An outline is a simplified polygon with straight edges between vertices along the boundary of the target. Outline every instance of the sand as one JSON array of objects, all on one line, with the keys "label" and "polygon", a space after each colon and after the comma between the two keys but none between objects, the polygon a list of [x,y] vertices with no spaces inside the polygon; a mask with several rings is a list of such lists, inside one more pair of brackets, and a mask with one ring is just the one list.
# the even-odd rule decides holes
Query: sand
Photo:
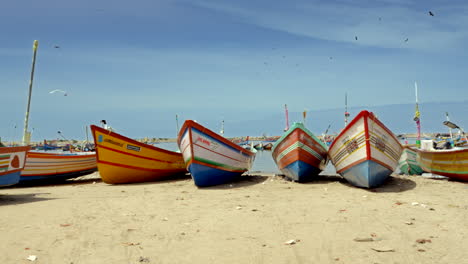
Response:
[{"label": "sand", "polygon": [[190,178],[139,184],[109,185],[99,181],[99,175],[95,173],[64,184],[41,186],[5,188],[0,189],[0,263],[30,263],[28,256],[36,256],[34,263],[63,263],[67,264],[98,263],[468,263],[468,183],[430,179],[412,176],[392,176],[382,187],[370,190],[352,187],[338,177],[320,177],[317,181],[301,184],[288,181],[281,177],[264,174],[245,176],[233,183],[209,188],[197,188]]}]

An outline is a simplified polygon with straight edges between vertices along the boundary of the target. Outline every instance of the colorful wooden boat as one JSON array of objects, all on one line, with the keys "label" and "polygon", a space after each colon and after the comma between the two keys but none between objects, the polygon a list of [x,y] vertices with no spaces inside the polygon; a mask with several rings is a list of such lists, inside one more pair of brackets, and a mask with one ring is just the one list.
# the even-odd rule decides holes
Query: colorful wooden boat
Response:
[{"label": "colorful wooden boat", "polygon": [[185,174],[186,172],[184,161],[181,153],[170,151],[150,145],[139,142],[116,133],[94,125],[90,125],[93,134],[97,155],[97,164],[100,176],[103,181],[111,184],[128,183],[143,182],[161,180],[177,174]]},{"label": "colorful wooden boat", "polygon": [[24,167],[26,159],[26,153],[30,150],[30,146],[21,146],[19,147],[0,147],[0,186],[6,186],[13,185],[19,182],[20,178],[20,174]]},{"label": "colorful wooden boat", "polygon": [[271,150],[273,146],[273,143],[271,142],[264,142],[263,145],[263,150]]},{"label": "colorful wooden boat", "polygon": [[201,187],[217,185],[226,183],[232,180],[236,177],[247,171],[252,167],[255,156],[254,152],[245,149],[238,145],[215,133],[192,120],[186,120],[178,136],[178,144],[184,158],[187,170],[189,171],[196,185]]},{"label": "colorful wooden boat", "polygon": [[426,150],[418,149],[417,161],[420,165],[424,171],[464,181],[468,181],[468,148],[454,148],[456,149],[440,150]]},{"label": "colorful wooden boat", "polygon": [[311,132],[301,123],[296,122],[292,125],[276,143],[272,146],[272,155],[273,159],[280,170],[284,174],[293,181],[303,182],[311,179],[316,176],[325,168],[327,161],[327,147]]},{"label": "colorful wooden boat", "polygon": [[348,182],[358,187],[372,188],[381,185],[385,180],[396,168],[403,149],[397,138],[393,134],[384,124],[377,119],[373,113],[364,110],[359,113],[343,130],[334,140],[329,149],[329,155],[338,173],[342,175]]},{"label": "colorful wooden boat", "polygon": [[27,156],[26,163],[23,171],[21,172],[20,183],[35,182],[39,181],[42,182],[64,180],[89,174],[97,170],[96,157],[96,152],[58,153],[52,153],[28,151]]},{"label": "colorful wooden boat", "polygon": [[403,146],[403,151],[400,158],[398,166],[399,166],[399,169],[402,174],[411,175],[420,175],[424,172],[423,171],[417,160],[417,150],[410,146],[407,145]]}]

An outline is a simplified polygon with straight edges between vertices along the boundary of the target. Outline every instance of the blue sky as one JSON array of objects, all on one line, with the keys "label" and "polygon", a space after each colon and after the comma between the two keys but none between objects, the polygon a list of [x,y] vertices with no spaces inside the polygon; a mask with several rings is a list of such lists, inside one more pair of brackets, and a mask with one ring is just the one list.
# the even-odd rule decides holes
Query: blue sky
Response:
[{"label": "blue sky", "polygon": [[[418,82],[421,102],[468,101],[466,86],[468,79],[468,2],[459,0],[450,1],[356,0],[329,1],[297,0],[292,1],[202,0],[69,1],[47,0],[2,1],[0,9],[0,84],[2,96],[0,134],[4,140],[19,139],[22,133],[30,72],[33,40],[39,40],[29,127],[34,128],[33,140],[57,137],[57,129],[69,138],[84,138],[85,126],[105,119],[119,131],[131,137],[173,137],[176,113],[181,120],[194,119],[208,126],[218,126],[220,120],[237,121],[282,112],[285,102],[292,112],[306,109],[310,111],[343,107],[344,95],[347,91],[349,106],[373,106],[414,102],[414,81]],[[67,90],[68,96],[48,93],[55,89]]]}]

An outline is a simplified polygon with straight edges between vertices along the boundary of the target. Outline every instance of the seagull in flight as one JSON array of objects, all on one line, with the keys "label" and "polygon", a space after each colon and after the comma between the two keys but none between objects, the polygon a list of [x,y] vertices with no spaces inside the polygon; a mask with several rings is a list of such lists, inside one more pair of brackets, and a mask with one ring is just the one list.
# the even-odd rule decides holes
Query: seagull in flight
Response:
[{"label": "seagull in flight", "polygon": [[55,89],[57,90],[53,90],[48,93],[53,94],[57,92],[60,92],[64,94],[64,96],[67,96],[67,92],[59,89]]}]

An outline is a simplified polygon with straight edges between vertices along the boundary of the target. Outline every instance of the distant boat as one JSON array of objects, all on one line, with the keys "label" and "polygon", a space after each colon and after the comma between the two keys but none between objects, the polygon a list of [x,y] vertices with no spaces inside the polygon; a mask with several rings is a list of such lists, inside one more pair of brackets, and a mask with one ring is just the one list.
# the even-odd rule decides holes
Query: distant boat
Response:
[{"label": "distant boat", "polygon": [[327,160],[327,147],[311,132],[301,123],[296,122],[287,130],[281,138],[276,141],[272,148],[272,153],[273,159],[280,170],[283,173],[292,180],[302,182],[311,179],[316,176],[325,168]]},{"label": "distant boat", "polygon": [[417,160],[417,149],[407,145],[406,144],[403,148],[402,154],[399,160],[399,164],[398,164],[400,172],[403,174],[410,175],[420,175],[424,172],[423,171]]},{"label": "distant boat", "polygon": [[184,158],[187,170],[190,172],[195,184],[200,187],[210,186],[222,184],[232,181],[236,177],[251,169],[255,157],[255,153],[244,148],[215,133],[192,120],[186,120],[180,131],[178,137],[178,144]]},{"label": "distant boat", "polygon": [[455,179],[464,181],[468,181],[468,148],[455,148],[451,149],[442,149],[438,150],[430,149],[417,149],[417,160],[420,165],[424,171],[435,174],[444,176]]},{"label": "distant boat", "polygon": [[421,145],[421,131],[420,114],[418,102],[418,89],[416,81],[415,83],[415,95],[416,99],[415,110],[415,114],[413,119],[416,123],[417,131],[417,136],[416,143],[415,147],[411,147],[407,145],[405,145],[401,156],[399,160],[399,167],[400,173],[410,175],[420,175],[424,172],[417,161],[417,150]]},{"label": "distant boat", "polygon": [[359,113],[342,131],[334,140],[329,149],[329,155],[338,173],[342,175],[348,182],[358,187],[372,188],[381,185],[396,168],[403,149],[398,140],[390,130],[370,112],[364,110]]},{"label": "distant boat", "polygon": [[154,181],[164,179],[176,175],[186,173],[185,165],[181,153],[167,150],[139,142],[119,134],[91,124],[91,128],[94,139],[97,155],[97,164],[100,176],[104,182],[112,184],[141,182]]},{"label": "distant boat", "polygon": [[271,142],[264,142],[263,146],[263,150],[271,150],[273,146],[273,143]]},{"label": "distant boat", "polygon": [[89,174],[97,170],[96,157],[96,152],[57,153],[52,153],[29,151],[27,155],[26,163],[24,169],[21,173],[20,183],[35,182],[42,182],[64,180]]},{"label": "distant boat", "polygon": [[26,158],[26,152],[30,150],[30,146],[22,146],[18,147],[0,147],[0,186],[8,186],[13,185],[18,183],[20,179],[20,173],[23,169],[25,164]]},{"label": "distant boat", "polygon": [[257,150],[262,150],[263,148],[263,142],[258,142],[260,143],[255,144],[253,147]]}]

